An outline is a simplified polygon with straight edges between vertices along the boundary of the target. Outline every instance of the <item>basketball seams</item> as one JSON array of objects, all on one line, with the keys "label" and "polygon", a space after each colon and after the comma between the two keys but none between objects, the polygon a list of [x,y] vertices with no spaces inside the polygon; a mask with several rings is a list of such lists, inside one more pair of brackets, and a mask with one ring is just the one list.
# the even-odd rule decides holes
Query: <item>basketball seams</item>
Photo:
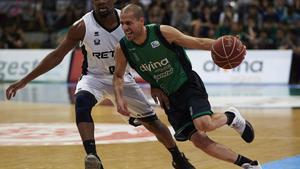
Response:
[{"label": "basketball seams", "polygon": [[231,60],[233,60],[240,57],[240,55],[244,53],[245,51],[245,47],[238,55],[230,59]]},{"label": "basketball seams", "polygon": [[235,48],[235,47],[237,40],[235,37],[233,37],[234,43],[231,51],[229,55],[230,58],[231,56],[232,55]]},{"label": "basketball seams", "polygon": [[225,57],[229,65],[231,66],[227,53],[224,45],[224,37],[221,37],[222,46],[224,53],[226,57]]},{"label": "basketball seams", "polygon": [[221,55],[214,49],[214,44],[212,47],[213,52],[217,55],[218,55],[218,57],[222,58],[226,58]]},{"label": "basketball seams", "polygon": [[228,60],[228,56],[224,45],[224,37],[221,37],[222,45],[223,50],[226,57]]}]

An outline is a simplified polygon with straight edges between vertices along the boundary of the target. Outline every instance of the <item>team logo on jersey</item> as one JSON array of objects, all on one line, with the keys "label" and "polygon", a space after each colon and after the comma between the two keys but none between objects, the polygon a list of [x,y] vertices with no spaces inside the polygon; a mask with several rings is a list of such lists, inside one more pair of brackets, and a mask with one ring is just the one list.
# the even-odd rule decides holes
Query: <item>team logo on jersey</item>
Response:
[{"label": "team logo on jersey", "polygon": [[160,47],[160,45],[159,41],[156,40],[152,42],[151,43],[152,48],[157,48],[159,45]]},{"label": "team logo on jersey", "polygon": [[147,71],[151,72],[152,71],[156,69],[158,69],[164,67],[169,64],[169,62],[167,58],[163,59],[159,61],[155,62],[151,62],[151,60],[149,63],[141,64],[140,66],[140,70],[144,72]]},{"label": "team logo on jersey", "polygon": [[99,58],[97,59],[102,59],[113,58],[114,56],[114,51],[113,50],[111,51],[97,52],[93,52],[92,54],[93,56]]},{"label": "team logo on jersey", "polygon": [[94,36],[99,36],[99,32],[94,32]]},{"label": "team logo on jersey", "polygon": [[94,45],[100,45],[100,39],[96,38],[95,40],[94,38]]}]

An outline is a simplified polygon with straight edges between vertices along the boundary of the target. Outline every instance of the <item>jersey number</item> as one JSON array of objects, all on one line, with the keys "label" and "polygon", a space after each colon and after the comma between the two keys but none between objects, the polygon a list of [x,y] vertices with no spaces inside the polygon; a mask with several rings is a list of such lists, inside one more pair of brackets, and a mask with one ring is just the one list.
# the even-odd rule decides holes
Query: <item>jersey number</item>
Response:
[{"label": "jersey number", "polygon": [[109,66],[109,70],[111,74],[113,74],[115,70],[115,66]]}]

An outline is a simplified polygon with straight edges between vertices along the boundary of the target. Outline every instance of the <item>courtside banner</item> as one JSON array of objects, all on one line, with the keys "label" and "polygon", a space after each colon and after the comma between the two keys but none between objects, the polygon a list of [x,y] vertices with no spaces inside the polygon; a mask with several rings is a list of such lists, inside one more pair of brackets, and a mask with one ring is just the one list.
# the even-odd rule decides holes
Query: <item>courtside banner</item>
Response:
[{"label": "courtside banner", "polygon": [[[46,55],[52,51],[52,49],[44,49],[46,50],[39,49],[35,50],[31,49],[27,49],[21,50],[0,50],[0,81],[14,81],[20,79],[34,69]],[[70,65],[71,53],[70,51],[59,65],[48,72],[33,81],[46,82],[66,82],[68,77],[69,69]]]},{"label": "courtside banner", "polygon": [[201,76],[202,80],[206,83],[216,83],[235,84],[239,83],[252,84],[287,84],[289,80],[291,62],[292,58],[292,50],[248,50],[244,60],[241,65],[236,68],[228,70],[223,69],[218,67],[212,60],[210,52],[206,51],[192,50],[187,50],[187,53],[192,64],[194,70]]},{"label": "courtside banner", "polygon": [[[74,93],[75,92],[69,93],[71,86],[66,84],[67,83],[29,83],[26,87],[21,90],[19,90],[17,94],[12,99],[13,101],[22,102],[36,103],[57,104],[68,104],[72,101],[69,100],[73,97]],[[3,89],[3,92],[0,91],[0,101],[5,101],[5,92]],[[10,84],[6,83],[1,86],[4,90],[8,88]]]}]

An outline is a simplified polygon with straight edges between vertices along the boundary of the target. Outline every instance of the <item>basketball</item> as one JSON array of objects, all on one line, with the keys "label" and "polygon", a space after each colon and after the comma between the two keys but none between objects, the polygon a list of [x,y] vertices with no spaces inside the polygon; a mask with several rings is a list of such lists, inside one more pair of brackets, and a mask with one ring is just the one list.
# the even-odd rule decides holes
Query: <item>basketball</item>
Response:
[{"label": "basketball", "polygon": [[215,64],[224,69],[231,69],[236,67],[240,65],[243,60],[246,53],[246,49],[245,49],[243,44],[237,37],[229,35],[226,35],[219,38],[213,43],[211,51],[211,55],[213,60]]}]

